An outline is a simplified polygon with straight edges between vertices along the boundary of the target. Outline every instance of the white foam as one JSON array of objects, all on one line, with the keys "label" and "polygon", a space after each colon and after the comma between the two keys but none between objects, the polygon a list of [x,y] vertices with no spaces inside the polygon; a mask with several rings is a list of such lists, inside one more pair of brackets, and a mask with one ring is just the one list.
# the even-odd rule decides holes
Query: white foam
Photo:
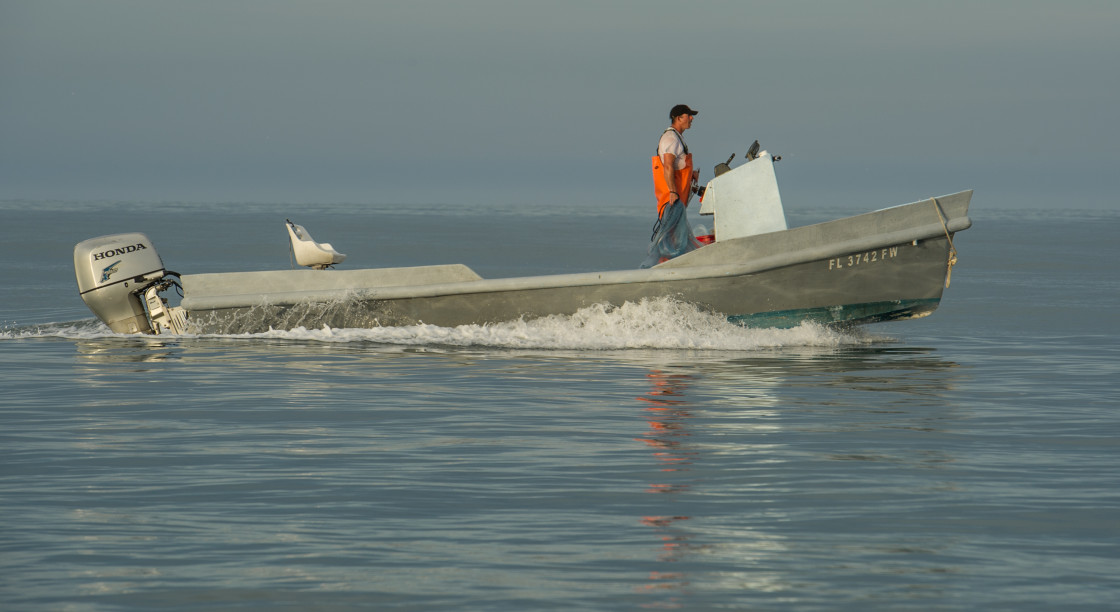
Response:
[{"label": "white foam", "polygon": [[[526,349],[591,350],[650,349],[735,351],[790,347],[836,347],[869,344],[882,339],[859,329],[846,331],[806,322],[792,329],[759,329],[742,327],[729,322],[722,316],[702,312],[693,306],[669,299],[656,299],[614,307],[595,305],[570,315],[483,325],[465,325],[451,328],[424,324],[401,327],[381,327],[369,329],[299,328],[288,330],[271,330],[263,333],[189,337],[215,337],[237,339],[282,339],[331,343],[364,342],[409,346],[488,347]],[[118,336],[95,320],[0,329],[0,339],[50,337],[85,339]]]}]

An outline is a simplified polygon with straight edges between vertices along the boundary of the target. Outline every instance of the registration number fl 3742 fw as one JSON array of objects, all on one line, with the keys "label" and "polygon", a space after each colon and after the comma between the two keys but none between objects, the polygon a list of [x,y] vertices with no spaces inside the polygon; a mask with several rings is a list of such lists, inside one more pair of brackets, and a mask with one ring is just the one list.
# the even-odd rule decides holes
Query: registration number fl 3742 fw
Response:
[{"label": "registration number fl 3742 fw", "polygon": [[828,261],[829,270],[838,270],[863,265],[869,265],[897,257],[899,247],[895,246],[886,248],[858,253],[831,259]]}]

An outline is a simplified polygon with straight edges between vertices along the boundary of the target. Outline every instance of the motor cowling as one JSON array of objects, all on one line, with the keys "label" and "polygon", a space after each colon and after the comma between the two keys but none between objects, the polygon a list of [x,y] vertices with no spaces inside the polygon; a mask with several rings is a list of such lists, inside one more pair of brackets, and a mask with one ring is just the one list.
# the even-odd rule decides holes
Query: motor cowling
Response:
[{"label": "motor cowling", "polygon": [[75,246],[74,253],[75,272],[80,296],[93,313],[116,333],[159,333],[152,328],[140,294],[149,286],[163,279],[166,273],[162,260],[148,237],[141,233],[127,233],[99,237],[86,240]]}]

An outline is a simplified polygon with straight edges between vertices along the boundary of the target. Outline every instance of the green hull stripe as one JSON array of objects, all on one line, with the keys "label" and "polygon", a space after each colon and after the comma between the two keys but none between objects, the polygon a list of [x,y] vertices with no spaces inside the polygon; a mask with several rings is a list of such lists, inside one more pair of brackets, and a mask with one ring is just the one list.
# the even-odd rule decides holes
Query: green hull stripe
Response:
[{"label": "green hull stripe", "polygon": [[923,299],[921,300],[902,300],[843,305],[805,309],[799,309],[730,316],[728,320],[741,326],[759,328],[792,328],[806,321],[829,325],[856,325],[926,316],[936,309],[940,299]]}]

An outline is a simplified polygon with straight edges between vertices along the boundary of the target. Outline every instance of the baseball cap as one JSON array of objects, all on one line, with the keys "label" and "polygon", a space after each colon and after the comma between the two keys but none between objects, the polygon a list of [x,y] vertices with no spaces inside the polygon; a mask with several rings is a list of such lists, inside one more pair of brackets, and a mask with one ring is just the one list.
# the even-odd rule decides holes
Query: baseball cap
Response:
[{"label": "baseball cap", "polygon": [[694,116],[698,114],[698,112],[690,108],[686,105],[682,104],[678,104],[672,108],[670,114],[670,118],[674,119],[678,116],[686,114]]}]

